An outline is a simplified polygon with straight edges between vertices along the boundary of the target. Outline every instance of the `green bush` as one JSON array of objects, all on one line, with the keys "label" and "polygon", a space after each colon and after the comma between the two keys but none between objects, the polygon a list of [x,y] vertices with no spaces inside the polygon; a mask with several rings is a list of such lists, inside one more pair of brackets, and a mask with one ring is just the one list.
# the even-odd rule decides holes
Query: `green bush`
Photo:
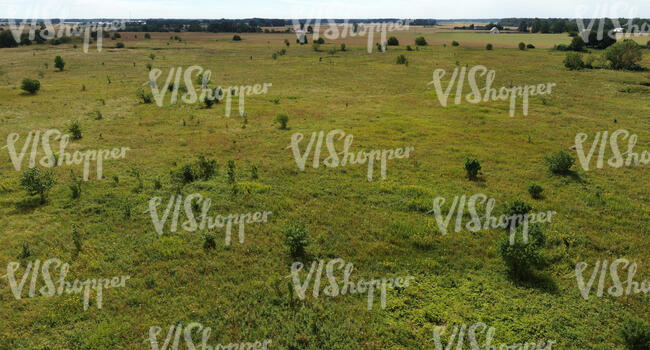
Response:
[{"label": "green bush", "polygon": [[565,57],[564,62],[565,67],[569,69],[570,70],[579,70],[584,69],[585,65],[582,59],[582,55],[580,53],[574,52],[568,52]]},{"label": "green bush", "polygon": [[141,99],[143,103],[148,104],[149,104],[153,102],[153,94],[150,92],[145,92],[141,87],[137,92],[137,97]]},{"label": "green bush", "polygon": [[37,79],[24,78],[21,85],[21,89],[30,94],[35,94],[39,89],[40,91],[40,81],[36,80]]},{"label": "green bush", "polygon": [[502,235],[497,245],[497,250],[507,267],[512,276],[518,279],[526,279],[534,269],[540,268],[544,263],[543,249],[546,242],[546,236],[539,225],[534,224],[529,226],[528,231],[528,242],[524,243],[523,227],[519,227],[514,234],[514,244],[511,244],[510,235]]},{"label": "green bush", "polygon": [[145,33],[144,38],[147,39],[151,39],[151,37],[150,33]]},{"label": "green bush", "polygon": [[238,35],[234,35],[232,39],[234,41],[240,41],[243,39]]},{"label": "green bush", "polygon": [[388,39],[387,44],[387,45],[392,46],[399,46],[399,42],[397,38],[394,36],[392,36]]},{"label": "green bush", "polygon": [[414,51],[412,47],[409,45],[407,45],[406,48],[407,51]]},{"label": "green bush", "polygon": [[563,44],[559,44],[554,46],[553,50],[560,51],[569,51],[569,47],[567,45]]},{"label": "green bush", "polygon": [[309,237],[306,229],[303,223],[293,222],[287,226],[283,230],[284,239],[283,242],[287,248],[291,257],[296,258],[304,256],[306,247],[309,243]]},{"label": "green bush", "polygon": [[620,332],[626,346],[628,350],[646,350],[650,349],[650,324],[640,319],[630,319],[625,320],[621,327]]},{"label": "green bush", "polygon": [[218,168],[217,162],[214,159],[208,160],[204,155],[200,155],[198,162],[198,177],[204,180],[209,180],[217,174]]},{"label": "green bush", "polygon": [[287,129],[287,125],[289,120],[289,116],[288,115],[284,113],[281,113],[277,115],[275,121],[280,124],[280,129],[283,130]]},{"label": "green bush", "polygon": [[403,55],[398,55],[396,60],[396,64],[401,64],[409,66],[408,65],[408,59]]},{"label": "green bush", "polygon": [[490,43],[489,42],[486,46],[486,50],[493,50],[493,45]]},{"label": "green bush", "polygon": [[646,45],[646,48],[649,49],[650,49],[650,40],[649,40]]},{"label": "green bush", "polygon": [[617,70],[638,70],[641,68],[638,64],[642,59],[642,53],[641,46],[634,41],[629,39],[627,39],[621,42],[618,42],[607,48],[604,55],[605,59],[610,62],[611,68]]},{"label": "green bush", "polygon": [[451,44],[456,47],[460,45],[459,42],[458,42],[454,40]]},{"label": "green bush", "polygon": [[525,50],[526,48],[526,46],[524,42],[521,42],[518,44],[519,50]]},{"label": "green bush", "polygon": [[565,151],[559,151],[551,156],[544,158],[547,164],[550,171],[555,174],[568,174],[571,168],[575,162],[575,158]]},{"label": "green bush", "polygon": [[186,184],[191,183],[198,179],[195,171],[191,164],[186,164],[172,170],[171,173],[172,183],[176,185],[179,188]]},{"label": "green bush", "polygon": [[542,198],[542,193],[544,190],[540,185],[536,184],[532,184],[528,187],[528,191],[533,199],[538,199]]},{"label": "green bush", "polygon": [[579,52],[585,51],[586,44],[583,40],[581,36],[575,36],[577,37],[573,37],[571,44],[567,47],[567,50]]},{"label": "green bush", "polygon": [[48,191],[56,184],[56,179],[52,170],[43,171],[39,168],[31,168],[22,173],[20,179],[20,184],[22,188],[26,190],[29,195],[39,195],[40,197],[41,203],[45,203]]},{"label": "green bush", "polygon": [[[152,65],[151,63],[147,63],[146,66],[147,70],[150,71],[151,71],[153,66]],[[171,84],[170,86],[172,86]]]},{"label": "green bush", "polygon": [[204,234],[204,238],[203,249],[207,251],[210,250],[215,249],[216,247],[216,239],[214,235],[209,233],[205,233],[207,234]]},{"label": "green bush", "polygon": [[526,48],[531,49],[535,49],[535,46],[532,44],[528,44],[527,43]]},{"label": "green bush", "polygon": [[236,181],[235,164],[234,160],[228,160],[227,163],[227,182],[232,185],[233,183],[234,185]]},{"label": "green bush", "polygon": [[424,37],[422,36],[415,38],[415,45],[418,46],[427,46],[428,44]]},{"label": "green bush", "polygon": [[317,40],[313,40],[314,43],[322,45],[323,44],[325,44],[325,40],[321,37],[320,36]]},{"label": "green bush", "polygon": [[508,203],[505,210],[505,215],[509,218],[508,220],[506,229],[510,230],[514,226],[519,226],[522,221],[519,221],[516,217],[524,215],[528,213],[532,210],[531,206],[525,202],[517,199]]},{"label": "green bush", "polygon": [[116,48],[125,48],[125,44],[122,42],[117,42],[116,44]]},{"label": "green bush", "polygon": [[74,119],[68,127],[67,131],[71,134],[71,139],[74,140],[78,140],[82,138],[82,134],[81,125],[79,121]]},{"label": "green bush", "polygon": [[78,178],[71,169],[70,171],[71,177],[71,182],[72,183],[68,184],[69,188],[71,191],[71,198],[74,199],[78,199],[81,195],[82,189],[81,187],[82,181],[78,179]]},{"label": "green bush", "polygon": [[343,42],[340,46],[340,51],[345,52],[346,50],[346,44],[344,43]]},{"label": "green bush", "polygon": [[481,167],[480,162],[476,159],[471,158],[467,158],[464,165],[467,175],[468,178],[472,180],[476,179],[478,174],[481,169]]},{"label": "green bush", "polygon": [[64,68],[66,63],[65,62],[62,58],[61,56],[56,56],[54,62],[55,62],[54,66],[61,71],[63,71]]}]

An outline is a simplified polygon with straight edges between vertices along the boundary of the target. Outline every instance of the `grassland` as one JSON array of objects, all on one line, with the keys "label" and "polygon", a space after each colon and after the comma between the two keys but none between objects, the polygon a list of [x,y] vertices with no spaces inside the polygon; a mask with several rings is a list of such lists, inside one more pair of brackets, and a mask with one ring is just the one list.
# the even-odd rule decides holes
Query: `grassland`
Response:
[{"label": "grassland", "polygon": [[[543,156],[572,147],[576,133],[626,129],[639,135],[637,150],[650,150],[649,103],[649,73],[602,70],[568,71],[563,67],[564,54],[542,49],[520,51],[515,48],[520,40],[543,48],[570,41],[567,36],[425,32],[415,29],[397,35],[402,45],[385,53],[367,53],[364,38],[324,45],[321,53],[295,43],[295,36],[286,34],[244,34],[242,42],[232,42],[230,34],[154,33],[151,40],[143,40],[143,33],[124,33],[125,49],[113,49],[115,41],[108,40],[100,53],[91,47],[87,54],[69,44],[57,46],[38,45],[0,50],[0,140],[9,134],[56,128],[63,130],[73,120],[80,120],[84,137],[68,146],[72,150],[131,147],[126,159],[105,163],[105,179],[86,182],[80,199],[70,199],[68,166],[54,168],[59,181],[45,205],[33,205],[18,185],[19,172],[14,171],[5,148],[0,155],[0,271],[10,262],[56,257],[71,264],[70,278],[131,275],[128,287],[105,292],[103,309],[83,311],[80,295],[14,299],[6,279],[0,279],[0,349],[149,349],[146,341],[150,326],[197,322],[212,328],[215,341],[225,343],[273,338],[273,349],[430,349],[434,326],[483,322],[497,329],[494,344],[556,339],[559,349],[623,349],[617,330],[622,320],[633,315],[650,321],[649,295],[582,299],[572,276],[576,263],[623,257],[640,263],[637,279],[648,279],[650,213],[647,166],[598,169],[566,177],[549,174]],[[534,284],[512,282],[495,248],[500,231],[440,235],[432,215],[426,215],[434,198],[479,193],[494,197],[499,205],[518,198],[530,203],[535,211],[556,210],[559,216],[544,228],[549,237],[545,250],[549,263]],[[146,210],[151,196],[171,196],[170,169],[195,160],[200,153],[219,161],[219,177],[186,185],[182,193],[199,193],[211,198],[219,214],[272,210],[271,223],[247,226],[245,243],[225,247],[220,239],[215,250],[205,251],[200,233],[156,234]],[[411,287],[389,293],[387,309],[367,310],[363,295],[289,301],[288,278],[292,261],[282,244],[282,229],[295,219],[305,223],[312,238],[306,261],[339,257],[355,264],[355,278],[416,276]],[[206,110],[198,105],[141,104],[134,93],[148,80],[147,62],[162,70],[164,78],[170,68],[197,65],[212,70],[215,86],[273,83],[268,95],[246,97],[247,126],[243,130],[241,116],[225,117],[222,104]],[[415,160],[390,162],[387,181],[366,182],[365,166],[299,170],[289,149],[291,133],[341,129],[354,136],[354,150],[415,146]],[[441,106],[429,82],[436,67],[452,71],[458,65],[483,65],[497,72],[495,86],[553,83],[558,85],[546,99],[531,98],[530,115],[509,118],[507,102]],[[235,160],[237,181],[257,183],[261,193],[232,194],[224,174],[226,160]],[[481,160],[482,181],[467,181],[462,164],[467,156]],[[19,82],[27,76],[41,80],[42,88],[36,96],[23,95]],[[531,200],[525,188],[534,181],[546,188],[544,200]],[[423,33],[431,45],[409,53],[404,46]],[[85,235],[82,252],[74,254],[72,223]],[[279,112],[290,115],[289,130],[279,130],[273,121]],[[145,189],[137,194],[131,168],[140,169]],[[58,54],[68,63],[64,71],[56,72],[52,62]],[[347,42],[349,51],[328,55],[326,49]],[[287,38],[291,43],[285,56],[271,58]],[[408,56],[409,66],[394,64],[398,53]],[[249,166],[259,166],[260,179],[250,179]],[[19,259],[24,242],[32,251],[31,257]],[[496,44],[493,52],[483,49],[487,41]],[[646,49],[643,65],[650,68],[650,56]],[[102,121],[92,118],[97,109],[104,115]],[[123,214],[128,202],[132,208],[130,218]],[[450,47],[450,40],[460,40],[462,47]],[[162,180],[162,189],[153,188],[155,179]],[[169,40],[170,35],[179,35],[184,41]]]}]

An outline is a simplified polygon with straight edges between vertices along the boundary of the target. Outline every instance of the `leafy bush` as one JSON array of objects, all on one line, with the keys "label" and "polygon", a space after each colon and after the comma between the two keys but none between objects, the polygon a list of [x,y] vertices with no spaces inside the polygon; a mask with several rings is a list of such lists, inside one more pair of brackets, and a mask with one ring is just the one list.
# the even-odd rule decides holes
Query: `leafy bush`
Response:
[{"label": "leafy bush", "polygon": [[67,131],[71,134],[71,139],[74,140],[78,140],[82,138],[82,134],[81,125],[79,121],[74,119],[68,127]]},{"label": "leafy bush", "polygon": [[55,62],[54,66],[62,72],[65,66],[65,62],[62,58],[61,56],[56,56],[54,62]]},{"label": "leafy bush", "polygon": [[588,41],[587,39],[586,45],[588,48],[599,49],[603,50],[616,43],[616,39],[606,34],[599,40],[597,31],[591,31],[588,36]]},{"label": "leafy bush", "polygon": [[232,40],[235,41],[240,41],[243,39],[238,35],[234,35]]},{"label": "leafy bush", "polygon": [[564,62],[565,67],[569,69],[570,70],[579,70],[584,69],[585,65],[582,59],[582,55],[580,53],[574,52],[568,52],[565,57]]},{"label": "leafy bush", "polygon": [[289,120],[289,116],[288,115],[284,113],[281,113],[277,115],[275,121],[280,124],[280,129],[283,130],[287,129],[287,125]]},{"label": "leafy bush", "polygon": [[535,49],[535,46],[532,44],[528,44],[525,46],[529,49]]},{"label": "leafy bush", "polygon": [[309,242],[309,237],[306,229],[304,224],[297,222],[293,222],[283,229],[284,240],[282,241],[288,250],[290,255],[294,258],[303,257],[305,253],[305,249]]},{"label": "leafy bush", "polygon": [[155,59],[156,55],[152,53],[149,55],[149,57],[152,61],[153,60]]},{"label": "leafy bush", "polygon": [[81,186],[82,182],[74,173],[71,169],[70,171],[71,175],[71,183],[68,185],[71,191],[71,198],[74,199],[78,199],[81,195],[82,190]]},{"label": "leafy bush", "polygon": [[151,37],[150,33],[145,33],[144,36],[145,39],[151,39]]},{"label": "leafy bush", "polygon": [[141,87],[137,92],[137,97],[141,99],[143,103],[148,104],[149,104],[153,102],[153,94],[150,92],[145,92]]},{"label": "leafy bush", "polygon": [[36,80],[37,79],[24,78],[21,85],[21,89],[30,94],[35,94],[39,89],[40,91],[40,81]]},{"label": "leafy bush", "polygon": [[331,48],[328,50],[328,54],[333,56],[334,55],[337,53],[337,49],[335,48]]},{"label": "leafy bush", "polygon": [[525,50],[526,48],[526,46],[524,42],[521,42],[518,44],[519,50]]},{"label": "leafy bush", "polygon": [[125,44],[122,42],[117,42],[116,44],[116,48],[125,48]]},{"label": "leafy bush", "polygon": [[[147,70],[150,71],[151,71],[153,66],[152,65],[151,63],[147,63],[146,66]],[[171,84],[170,86],[172,86]]]},{"label": "leafy bush", "polygon": [[478,173],[481,169],[481,166],[479,161],[475,159],[469,158],[467,158],[464,165],[467,175],[468,178],[473,180],[477,178]]},{"label": "leafy bush", "polygon": [[194,182],[198,178],[193,167],[189,164],[185,164],[175,169],[173,169],[171,173],[172,181],[178,187],[182,187],[182,185],[188,184]]},{"label": "leafy bush", "polygon": [[216,248],[216,239],[214,235],[209,233],[205,233],[207,234],[204,234],[204,238],[203,249],[207,251],[207,250],[211,250]]},{"label": "leafy bush", "polygon": [[579,52],[585,51],[586,44],[580,36],[575,36],[577,37],[573,37],[571,44],[567,47],[567,50]]},{"label": "leafy bush", "polygon": [[315,42],[312,45],[312,47],[313,51],[318,52],[320,51],[320,44],[319,44]]},{"label": "leafy bush", "polygon": [[394,36],[392,36],[388,39],[387,44],[387,45],[392,46],[399,46],[399,42],[397,38]]},{"label": "leafy bush", "polygon": [[230,184],[234,184],[236,181],[235,164],[234,160],[228,160],[227,165],[227,182]]},{"label": "leafy bush", "polygon": [[459,46],[460,45],[459,42],[458,42],[454,40],[453,42],[452,40],[452,46]]},{"label": "leafy bush", "polygon": [[396,59],[396,64],[401,64],[409,66],[408,65],[408,59],[403,55],[398,55]]},{"label": "leafy bush", "polygon": [[56,179],[52,170],[43,171],[39,168],[31,168],[22,173],[20,179],[20,186],[27,191],[30,196],[39,195],[40,197],[41,203],[45,203],[48,191],[56,184]]},{"label": "leafy bush", "polygon": [[418,46],[427,46],[428,44],[424,37],[422,36],[415,38],[415,45]]},{"label": "leafy bush", "polygon": [[636,70],[640,69],[639,63],[642,59],[642,53],[641,46],[634,41],[629,39],[617,43],[607,48],[604,55],[605,59],[609,61],[612,69],[621,70]]},{"label": "leafy bush", "polygon": [[198,162],[198,175],[201,179],[206,180],[210,179],[217,174],[218,166],[216,160],[212,159],[210,160],[206,159],[204,155],[200,155]]},{"label": "leafy bush", "polygon": [[620,330],[621,335],[628,350],[645,350],[650,349],[650,324],[640,319],[630,319],[625,320]]},{"label": "leafy bush", "polygon": [[551,172],[557,174],[565,174],[569,173],[571,168],[575,162],[575,158],[573,158],[570,154],[565,151],[559,151],[551,156],[544,158]]},{"label": "leafy bush", "polygon": [[528,229],[528,242],[524,243],[523,227],[518,228],[514,235],[514,244],[510,245],[510,235],[502,235],[497,245],[497,250],[507,266],[510,273],[517,279],[524,279],[529,276],[531,271],[542,266],[544,262],[544,258],[542,250],[546,242],[546,236],[539,225],[533,224]]},{"label": "leafy bush", "polygon": [[553,49],[557,51],[569,51],[569,47],[567,45],[563,44],[555,45]]},{"label": "leafy bush", "polygon": [[72,227],[72,238],[76,253],[78,254],[82,249],[83,238],[81,233],[79,231],[77,226],[73,224]]},{"label": "leafy bush", "polygon": [[406,48],[407,51],[414,51],[412,47],[409,45],[407,45]]},{"label": "leafy bush", "polygon": [[536,184],[533,184],[528,187],[528,191],[533,199],[538,199],[542,198],[542,193],[544,190],[540,185]]},{"label": "leafy bush", "polygon": [[313,40],[314,43],[321,44],[319,45],[325,44],[325,40],[321,37],[320,36],[317,40]]},{"label": "leafy bush", "polygon": [[214,99],[209,97],[207,93],[203,98],[201,102],[202,102],[206,108],[210,109],[215,102],[215,100]]},{"label": "leafy bush", "polygon": [[340,46],[340,51],[345,52],[346,50],[346,44],[344,43],[343,42]]},{"label": "leafy bush", "polygon": [[493,50],[493,45],[490,43],[489,42],[486,46],[486,50]]}]

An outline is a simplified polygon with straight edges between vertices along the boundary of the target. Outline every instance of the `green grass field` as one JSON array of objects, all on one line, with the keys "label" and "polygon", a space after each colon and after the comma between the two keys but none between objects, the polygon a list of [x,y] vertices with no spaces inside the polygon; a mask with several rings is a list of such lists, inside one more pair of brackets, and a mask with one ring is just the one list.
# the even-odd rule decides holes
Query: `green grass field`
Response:
[{"label": "green grass field", "polygon": [[[10,132],[20,134],[19,147],[30,130],[64,129],[75,119],[81,122],[83,138],[68,145],[70,151],[130,147],[126,159],[105,161],[103,179],[83,183],[80,199],[70,197],[71,169],[80,176],[82,165],[54,167],[58,181],[45,205],[36,204],[19,186],[20,173],[13,168],[6,147],[0,154],[0,276],[9,262],[21,262],[21,274],[28,261],[57,258],[70,264],[69,280],[130,275],[125,288],[105,290],[102,310],[92,303],[84,312],[81,294],[14,298],[6,278],[0,279],[0,349],[149,349],[149,328],[156,325],[166,330],[171,324],[198,322],[212,329],[211,344],[273,339],[270,349],[435,349],[431,340],[435,326],[482,322],[496,329],[494,344],[556,339],[558,349],[624,349],[618,330],[624,318],[637,317],[650,321],[649,294],[582,299],[573,275],[577,262],[589,262],[589,273],[596,260],[626,258],[639,264],[636,280],[649,279],[650,196],[647,165],[584,171],[576,163],[574,176],[551,175],[543,157],[573,146],[576,134],[625,129],[638,135],[637,151],[650,150],[650,73],[606,70],[567,71],[562,63],[566,54],[545,49],[571,40],[565,35],[446,33],[414,30],[397,35],[402,46],[368,54],[362,41],[348,41],[348,52],[326,53],[345,40],[323,45],[320,53],[296,44],[294,34],[242,34],[243,42],[231,42],[232,34],[179,34],[183,42],[168,40],[170,33],[154,34],[152,40],[143,40],[143,33],[124,34],[125,49],[114,49],[115,41],[107,40],[101,53],[93,45],[86,54],[71,45],[38,45],[0,50],[0,136],[3,146]],[[549,238],[544,250],[548,262],[532,282],[515,282],[495,249],[501,230],[441,234],[430,211],[435,197],[469,196],[480,192],[496,199],[499,207],[517,198],[526,201],[537,211],[557,211],[557,216],[543,228]],[[213,214],[273,211],[268,223],[246,225],[246,242],[224,246],[223,230],[216,231],[217,248],[204,251],[202,232],[157,234],[147,211],[150,197],[162,197],[164,206],[173,192],[169,170],[196,160],[202,154],[218,161],[219,173],[213,179],[193,182],[182,189],[183,194],[199,193],[213,199]],[[414,275],[409,288],[388,291],[387,308],[367,310],[364,295],[292,299],[288,284],[292,260],[282,243],[283,229],[292,221],[304,222],[311,238],[304,261],[340,258],[355,265],[354,279]],[[212,87],[273,83],[268,94],[246,97],[247,127],[236,110],[226,119],[222,103],[208,109],[196,104],[143,104],[135,94],[149,79],[146,63],[162,70],[162,81],[172,67],[201,66],[212,71]],[[519,102],[515,118],[508,117],[508,102],[463,103],[442,108],[430,83],[434,69],[452,70],[458,66],[483,65],[496,71],[495,86],[556,83],[551,96],[531,98],[529,116],[523,117]],[[298,168],[289,148],[292,134],[336,130],[354,135],[353,151],[415,146],[411,159],[389,161],[386,180],[366,180],[366,166]],[[259,191],[232,193],[226,178],[226,161],[235,160],[237,182]],[[483,173],[479,181],[468,181],[463,165],[467,156],[479,159]],[[39,79],[42,89],[35,95],[22,94],[20,83],[24,77]],[[404,48],[423,32],[430,45],[412,53]],[[531,200],[526,187],[536,182],[545,189],[543,200]],[[74,223],[83,235],[83,248],[76,254],[72,236]],[[277,113],[289,114],[289,130],[280,130],[274,122]],[[53,58],[59,54],[68,63],[62,72],[55,71]],[[275,60],[270,56],[284,47],[284,39],[291,41],[286,54]],[[515,48],[521,40],[539,48],[520,52]],[[144,186],[138,193],[133,167],[140,171]],[[409,66],[394,64],[398,54],[408,57]],[[643,66],[650,67],[650,53],[644,48]],[[27,244],[32,255],[21,258],[22,245]],[[259,167],[259,180],[251,177],[251,166]],[[488,41],[495,45],[493,52],[483,49]],[[95,121],[94,111],[100,111],[104,118]],[[461,47],[451,47],[451,40],[461,41]]]}]

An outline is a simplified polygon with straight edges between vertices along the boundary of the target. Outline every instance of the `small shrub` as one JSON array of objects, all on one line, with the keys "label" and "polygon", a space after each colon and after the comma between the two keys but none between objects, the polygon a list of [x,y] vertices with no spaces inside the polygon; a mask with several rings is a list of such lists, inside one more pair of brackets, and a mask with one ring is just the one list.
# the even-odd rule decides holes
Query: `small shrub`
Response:
[{"label": "small shrub", "polygon": [[427,46],[428,44],[424,37],[420,36],[415,39],[415,45],[418,46]]},{"label": "small shrub", "polygon": [[409,45],[407,45],[406,48],[407,51],[414,51],[412,47]]},{"label": "small shrub", "polygon": [[214,235],[209,233],[205,233],[207,234],[204,234],[204,238],[203,249],[207,251],[210,250],[212,250],[216,248],[216,239]]},{"label": "small shrub", "polygon": [[535,49],[535,46],[532,44],[528,44],[527,43],[526,48],[531,49]]},{"label": "small shrub", "polygon": [[155,190],[159,190],[162,189],[162,181],[161,183],[160,179],[156,178],[155,180],[154,178],[154,186],[153,186]]},{"label": "small shrub", "polygon": [[582,59],[582,55],[580,53],[574,52],[569,52],[566,56],[564,62],[565,67],[569,69],[570,70],[579,70],[584,69],[585,65]]},{"label": "small shrub", "polygon": [[68,127],[67,131],[71,134],[71,139],[74,140],[78,140],[82,138],[82,134],[81,125],[79,121],[74,119]]},{"label": "small shrub", "polygon": [[78,199],[81,195],[82,190],[81,186],[82,182],[74,173],[71,169],[70,171],[71,175],[71,183],[69,184],[68,185],[71,192],[71,198],[74,199]]},{"label": "small shrub", "polygon": [[387,45],[392,46],[399,46],[399,42],[397,38],[394,36],[392,36],[388,39],[387,44]]},{"label": "small shrub", "polygon": [[490,43],[489,42],[486,46],[486,50],[493,50],[493,45]]},{"label": "small shrub", "polygon": [[583,40],[581,36],[576,36],[575,38],[574,36],[570,44],[567,48],[567,50],[569,50],[579,52],[585,51],[586,44]]},{"label": "small shrub", "polygon": [[563,44],[555,45],[553,49],[557,51],[569,51],[569,47],[567,45]]},{"label": "small shrub", "polygon": [[458,42],[454,40],[455,41],[452,41],[451,45],[456,47],[461,45],[458,43],[460,42]]},{"label": "small shrub", "polygon": [[285,39],[284,42],[287,47],[291,46],[290,45],[290,44],[289,40]]},{"label": "small shrub", "polygon": [[206,180],[210,179],[216,175],[218,170],[218,166],[216,160],[212,159],[210,160],[206,159],[204,155],[200,155],[198,162],[198,175],[201,179]]},{"label": "small shrub", "polygon": [[94,118],[93,116],[94,120],[102,120],[103,118],[103,116],[101,112],[102,111],[96,110],[93,112]]},{"label": "small shrub", "polygon": [[150,33],[145,33],[144,36],[145,39],[151,39],[151,37]]},{"label": "small shrub", "polygon": [[61,56],[56,56],[54,61],[55,63],[55,68],[60,69],[58,70],[63,71],[64,68],[66,63],[65,62],[62,58]]},{"label": "small shrub", "polygon": [[519,50],[525,50],[526,48],[526,46],[524,42],[521,42],[518,44]]},{"label": "small shrub", "polygon": [[153,94],[150,92],[145,92],[141,87],[137,92],[137,97],[142,100],[143,103],[148,104],[152,103],[153,101]]},{"label": "small shrub", "polygon": [[116,48],[125,48],[125,44],[122,42],[117,42],[116,44]]},{"label": "small shrub", "polygon": [[149,55],[149,57],[152,61],[153,60],[155,59],[156,55],[152,53]]},{"label": "small shrub", "polygon": [[325,44],[325,40],[321,37],[317,38],[319,39],[313,41],[314,43],[321,44],[319,45]]},{"label": "small shrub", "polygon": [[575,162],[575,158],[565,151],[559,151],[551,156],[544,158],[547,164],[550,171],[555,174],[568,174],[571,168]]},{"label": "small shrub", "polygon": [[634,41],[629,39],[627,39],[621,42],[618,42],[607,48],[604,54],[605,59],[610,62],[611,68],[617,70],[637,70],[641,68],[638,63],[642,61],[642,53],[641,46]]},{"label": "small shrub", "polygon": [[147,70],[150,71],[151,71],[153,66],[152,65],[151,63],[147,63],[146,66]]},{"label": "small shrub", "polygon": [[201,101],[205,108],[210,109],[215,102],[215,100],[214,98],[210,98],[206,93],[206,96],[203,97],[202,101]]},{"label": "small shrub", "polygon": [[21,85],[21,89],[30,94],[36,94],[36,92],[40,90],[40,81],[36,80],[37,79],[24,78]]},{"label": "small shrub", "polygon": [[175,184],[180,186],[194,182],[198,178],[193,168],[190,164],[186,164],[173,170],[172,171],[172,182]]},{"label": "small shrub", "polygon": [[332,48],[328,50],[328,54],[333,56],[334,55],[336,54],[338,50],[336,48]]},{"label": "small shrub", "polygon": [[275,120],[280,126],[278,127],[282,130],[286,130],[287,129],[287,125],[289,120],[289,116],[288,115],[284,113],[281,113],[277,115]]},{"label": "small shrub", "polygon": [[544,190],[540,185],[536,184],[532,184],[528,187],[528,191],[533,199],[541,199],[542,197],[542,193]]},{"label": "small shrub", "polygon": [[52,170],[51,169],[44,171],[39,168],[32,168],[22,172],[20,179],[20,184],[22,188],[26,190],[29,195],[39,195],[40,197],[41,203],[45,203],[49,191],[56,183],[56,179]]},{"label": "small shrub", "polygon": [[642,320],[630,318],[624,321],[620,329],[620,333],[628,350],[645,350],[650,349],[650,324]]},{"label": "small shrub", "polygon": [[467,175],[468,178],[472,180],[476,179],[478,174],[481,169],[481,167],[480,163],[477,159],[467,158],[465,162],[465,168]]},{"label": "small shrub", "polygon": [[22,242],[21,245],[21,252],[18,257],[20,259],[25,259],[31,256],[32,254],[29,244],[30,243],[24,242]]},{"label": "small shrub", "polygon": [[79,231],[77,226],[73,224],[72,227],[72,237],[73,243],[75,247],[75,250],[77,254],[82,251],[82,247],[83,241],[82,235]]},{"label": "small shrub", "polygon": [[227,165],[227,170],[226,175],[227,173],[227,182],[232,185],[235,184],[236,181],[235,164],[234,160],[228,160]]},{"label": "small shrub", "polygon": [[283,231],[284,239],[283,243],[287,248],[289,253],[292,258],[296,258],[303,257],[305,253],[305,249],[309,242],[308,233],[303,223],[294,222],[285,227]]},{"label": "small shrub", "polygon": [[121,209],[122,209],[123,219],[130,219],[132,214],[132,206],[131,202],[127,199],[125,199],[122,204]]},{"label": "small shrub", "polygon": [[[345,52],[346,50],[346,44],[342,43],[340,46],[340,51]],[[649,44],[650,46],[650,41]]]},{"label": "small shrub", "polygon": [[251,168],[251,179],[255,180],[259,178],[258,171],[258,167],[256,165],[252,165]]},{"label": "small shrub", "polygon": [[243,39],[238,35],[234,35],[232,39],[234,41],[240,41]]},{"label": "small shrub", "polygon": [[396,64],[401,64],[409,66],[408,65],[408,59],[403,55],[399,55],[396,60]]},{"label": "small shrub", "polygon": [[509,235],[503,235],[498,242],[497,250],[504,261],[510,272],[516,279],[525,279],[530,276],[531,271],[542,266],[544,261],[542,250],[546,242],[546,236],[539,225],[533,224],[528,228],[528,242],[524,244],[523,227],[520,227],[515,233],[513,246],[511,244]]},{"label": "small shrub", "polygon": [[320,51],[320,44],[316,43],[313,43],[312,46],[313,51],[318,52]]}]

